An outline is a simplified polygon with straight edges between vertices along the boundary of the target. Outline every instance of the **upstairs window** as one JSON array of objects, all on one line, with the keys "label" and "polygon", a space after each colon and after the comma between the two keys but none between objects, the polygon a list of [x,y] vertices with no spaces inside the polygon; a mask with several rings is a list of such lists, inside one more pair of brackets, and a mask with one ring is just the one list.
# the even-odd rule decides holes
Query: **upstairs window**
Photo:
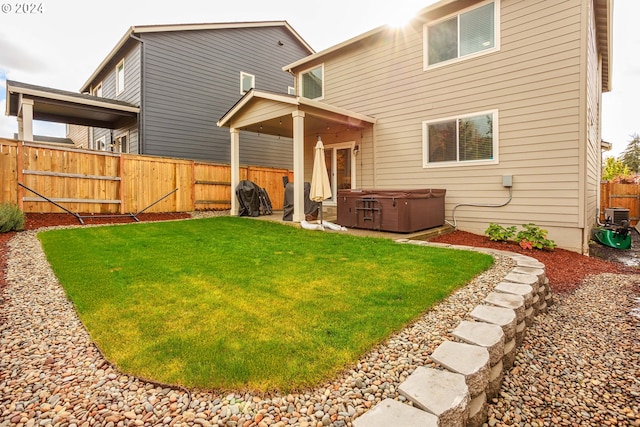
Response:
[{"label": "upstairs window", "polygon": [[493,1],[431,24],[425,25],[424,29],[426,44],[425,51],[425,68],[456,59],[490,51],[497,47],[497,19],[498,1]]},{"label": "upstairs window", "polygon": [[301,73],[301,78],[302,96],[309,99],[321,99],[324,95],[324,66],[320,65],[308,71]]},{"label": "upstairs window", "polygon": [[246,93],[252,89],[255,88],[255,76],[247,73],[241,72],[240,75],[240,84],[241,94],[245,94]]},{"label": "upstairs window", "polygon": [[125,81],[124,62],[124,58],[116,67],[116,95],[117,95],[123,92],[125,87]]},{"label": "upstairs window", "polygon": [[423,122],[424,155],[424,167],[455,165],[466,163],[488,162],[497,163],[497,139],[496,135],[497,117],[497,110],[458,117]]}]

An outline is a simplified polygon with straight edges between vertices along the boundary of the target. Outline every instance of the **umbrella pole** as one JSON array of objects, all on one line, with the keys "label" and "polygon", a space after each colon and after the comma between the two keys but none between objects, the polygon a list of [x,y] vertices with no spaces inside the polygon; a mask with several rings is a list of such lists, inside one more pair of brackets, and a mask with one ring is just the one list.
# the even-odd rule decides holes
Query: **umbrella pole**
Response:
[{"label": "umbrella pole", "polygon": [[322,202],[319,203],[320,217],[320,225],[323,226],[323,215]]}]

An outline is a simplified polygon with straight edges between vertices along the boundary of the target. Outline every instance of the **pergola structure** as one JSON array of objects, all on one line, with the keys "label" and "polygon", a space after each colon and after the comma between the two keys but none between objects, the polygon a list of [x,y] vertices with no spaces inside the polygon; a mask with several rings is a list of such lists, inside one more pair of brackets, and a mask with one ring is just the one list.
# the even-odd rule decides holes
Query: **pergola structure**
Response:
[{"label": "pergola structure", "polygon": [[14,81],[6,80],[6,115],[18,117],[18,140],[33,141],[33,120],[38,120],[112,129],[117,129],[138,120],[139,107],[126,102],[28,84]]},{"label": "pergola structure", "polygon": [[304,206],[304,194],[305,136],[310,144],[315,144],[315,136],[321,134],[328,125],[340,125],[353,129],[361,129],[372,126],[377,122],[374,118],[320,102],[294,96],[255,90],[251,90],[216,123],[220,127],[229,127],[231,136],[231,215],[238,215],[238,204],[234,193],[239,181],[239,170],[240,131],[244,131],[293,138],[294,200],[293,222],[300,222],[305,219]]}]

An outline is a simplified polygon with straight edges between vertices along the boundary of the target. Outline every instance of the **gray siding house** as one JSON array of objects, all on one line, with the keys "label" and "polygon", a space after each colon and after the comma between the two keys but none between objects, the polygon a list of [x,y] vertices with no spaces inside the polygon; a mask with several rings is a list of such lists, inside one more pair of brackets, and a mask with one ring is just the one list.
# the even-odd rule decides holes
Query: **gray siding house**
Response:
[{"label": "gray siding house", "polygon": [[[129,127],[114,129],[88,128],[88,144],[91,149],[229,163],[230,159],[229,130],[216,127],[216,120],[227,111],[250,89],[286,94],[293,90],[294,78],[281,67],[315,52],[286,21],[211,24],[156,25],[131,27],[81,88],[80,92],[130,103],[140,107],[138,121]],[[283,136],[254,133],[245,136],[247,145],[240,160],[244,164],[292,168],[292,141]]]}]

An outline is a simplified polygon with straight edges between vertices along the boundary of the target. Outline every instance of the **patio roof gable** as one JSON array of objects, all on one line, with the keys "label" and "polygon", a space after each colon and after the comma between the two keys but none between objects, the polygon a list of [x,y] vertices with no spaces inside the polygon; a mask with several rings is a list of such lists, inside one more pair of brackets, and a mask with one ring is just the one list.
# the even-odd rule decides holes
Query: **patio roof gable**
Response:
[{"label": "patio roof gable", "polygon": [[328,104],[294,96],[261,91],[251,90],[232,107],[216,124],[220,127],[228,127],[253,132],[286,137],[293,137],[293,125],[292,114],[297,111],[304,113],[308,118],[307,130],[312,130],[327,123],[340,123],[355,128],[360,128],[377,123],[375,118]]}]

